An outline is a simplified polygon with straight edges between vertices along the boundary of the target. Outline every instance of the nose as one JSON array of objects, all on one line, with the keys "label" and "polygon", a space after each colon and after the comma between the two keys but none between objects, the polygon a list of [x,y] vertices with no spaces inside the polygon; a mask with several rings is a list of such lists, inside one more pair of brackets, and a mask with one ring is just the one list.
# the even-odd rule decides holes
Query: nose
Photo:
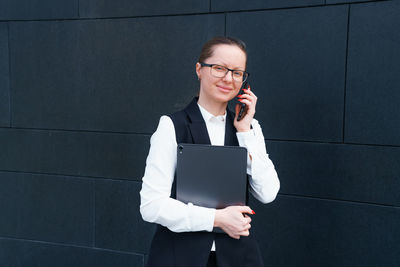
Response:
[{"label": "nose", "polygon": [[233,78],[233,72],[230,70],[228,70],[228,71],[223,78],[223,81],[230,82],[232,82]]}]

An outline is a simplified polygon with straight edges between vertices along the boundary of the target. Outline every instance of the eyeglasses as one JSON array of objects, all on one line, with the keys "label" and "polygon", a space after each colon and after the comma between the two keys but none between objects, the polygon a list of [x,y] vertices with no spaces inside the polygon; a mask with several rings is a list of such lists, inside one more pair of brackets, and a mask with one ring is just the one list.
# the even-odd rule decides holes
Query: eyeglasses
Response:
[{"label": "eyeglasses", "polygon": [[210,67],[210,71],[211,75],[218,78],[222,78],[225,77],[228,72],[231,71],[233,80],[237,81],[238,82],[245,82],[249,75],[251,75],[247,72],[242,70],[235,70],[216,64],[209,64],[201,62],[200,61],[200,65],[203,67]]}]

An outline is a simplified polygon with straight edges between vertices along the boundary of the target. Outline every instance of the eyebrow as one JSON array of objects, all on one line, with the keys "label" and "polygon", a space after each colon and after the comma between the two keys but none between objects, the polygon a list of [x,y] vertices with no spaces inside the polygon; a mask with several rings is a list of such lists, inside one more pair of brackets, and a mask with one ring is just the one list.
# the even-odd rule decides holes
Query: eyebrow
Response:
[{"label": "eyebrow", "polygon": [[[223,63],[215,63],[215,64],[223,66],[227,68],[228,68],[227,64]],[[241,67],[236,66],[231,69],[236,70],[244,70],[242,69],[241,68]]]}]

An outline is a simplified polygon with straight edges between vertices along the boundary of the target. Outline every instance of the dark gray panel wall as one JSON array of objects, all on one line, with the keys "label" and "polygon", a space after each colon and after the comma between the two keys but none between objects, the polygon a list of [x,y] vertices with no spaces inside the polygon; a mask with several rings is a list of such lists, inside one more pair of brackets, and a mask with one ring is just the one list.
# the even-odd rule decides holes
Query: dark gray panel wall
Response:
[{"label": "dark gray panel wall", "polygon": [[9,111],[10,100],[9,95],[9,73],[8,38],[8,23],[0,23],[0,126],[9,126],[10,122]]},{"label": "dark gray panel wall", "polygon": [[95,247],[111,249],[119,251],[133,251],[139,253],[147,254],[150,247],[151,240],[154,233],[155,228],[154,224],[147,223],[142,220],[139,210],[140,204],[140,198],[139,194],[141,187],[141,182],[114,181],[100,179],[95,182],[96,198],[96,234]]},{"label": "dark gray panel wall", "polygon": [[257,213],[253,217],[252,223],[253,234],[260,242],[266,266],[352,266],[356,267],[371,266],[397,266],[400,261],[400,246],[398,240],[400,236],[400,209],[396,207],[387,207],[375,205],[289,196],[281,195],[272,204],[262,205],[255,201],[251,201],[251,208]]},{"label": "dark gray panel wall", "polygon": [[[162,17],[118,20],[108,20],[11,23],[10,34],[12,71],[18,71],[20,75],[10,82],[13,89],[12,107],[14,126],[21,127],[118,131],[153,132],[160,115],[183,108],[198,90],[198,85],[194,70],[195,64],[203,42],[215,35],[223,35],[224,25],[224,15],[198,15],[192,16]],[[175,103],[172,105],[160,105],[160,103]]]},{"label": "dark gray panel wall", "polygon": [[[375,1],[373,0],[325,0],[326,2],[326,4],[330,4],[345,3],[353,3],[362,2]],[[382,0],[384,1],[386,0]]]},{"label": "dark gray panel wall", "polygon": [[295,7],[316,5],[320,5],[324,4],[324,0],[254,0],[250,1],[232,0],[234,1],[226,0],[211,0],[211,11],[233,11],[242,10],[257,9],[276,8]]},{"label": "dark gray panel wall", "polygon": [[382,147],[358,145],[329,144],[294,142],[271,142],[267,144],[268,151],[279,174],[281,185],[281,193],[286,194],[345,200],[400,206],[400,196],[397,192],[400,187],[400,147]]},{"label": "dark gray panel wall", "polygon": [[136,254],[110,251],[98,249],[81,247],[68,246],[30,241],[24,241],[2,238],[0,238],[0,261],[3,266],[14,267],[38,266],[43,267],[69,267],[73,266],[96,267],[108,267],[112,266],[125,267],[143,267],[143,255]]},{"label": "dark gray panel wall", "polygon": [[78,18],[78,0],[0,0],[0,20],[37,19],[55,19]]},{"label": "dark gray panel wall", "polygon": [[0,218],[0,235],[2,236],[26,239],[91,246],[93,243],[93,233],[94,217],[93,219],[94,195],[92,181],[88,179],[83,179],[49,175],[38,175],[15,173],[0,172]]},{"label": "dark gray panel wall", "polygon": [[400,25],[400,4],[396,1],[351,6],[349,42],[348,72],[346,102],[346,116],[345,141],[357,143],[400,145],[400,133],[399,128],[400,114],[399,110],[400,88],[400,55],[399,51],[400,35],[399,29]]},{"label": "dark gray panel wall", "polygon": [[140,180],[144,173],[145,160],[149,145],[149,140],[148,136],[137,134],[123,134],[101,133],[58,131],[32,130],[0,129],[0,170],[70,175],[102,177]]},{"label": "dark gray panel wall", "polygon": [[324,0],[210,1],[128,1],[58,0],[54,1],[0,0],[0,51],[0,266],[144,266],[155,225],[143,222],[139,213],[141,181],[151,133],[155,130],[160,116],[183,108],[197,92],[198,86],[194,68],[202,43],[215,35],[229,35],[241,38],[248,44],[250,83],[258,98],[256,117],[260,122],[267,140],[267,148],[280,177],[281,191],[275,202],[263,206],[252,198],[250,204],[254,211],[252,233],[259,240],[266,266],[399,266],[399,183],[400,164],[399,113],[396,108],[400,102],[399,87],[399,1]]},{"label": "dark gray panel wall", "polygon": [[183,0],[164,1],[160,0],[134,1],[126,0],[117,0],[112,1],[108,0],[80,0],[79,3],[80,17],[114,17],[118,16],[122,17],[127,16],[164,15],[162,14],[177,14],[207,12],[209,11],[209,1]]},{"label": "dark gray panel wall", "polygon": [[342,141],[345,64],[346,55],[347,15],[347,6],[336,6],[334,7],[324,7],[256,12],[247,12],[227,14],[227,34],[236,36],[246,41],[249,47],[249,56],[248,69],[251,74],[249,79],[253,90],[259,97],[258,108],[256,116],[264,125],[264,134],[266,138],[292,140]]}]

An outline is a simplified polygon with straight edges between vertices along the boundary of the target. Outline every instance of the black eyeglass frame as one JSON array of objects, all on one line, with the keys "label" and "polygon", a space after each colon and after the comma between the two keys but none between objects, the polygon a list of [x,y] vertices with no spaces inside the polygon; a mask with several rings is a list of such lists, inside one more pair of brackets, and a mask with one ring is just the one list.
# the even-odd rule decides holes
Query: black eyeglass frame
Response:
[{"label": "black eyeglass frame", "polygon": [[[232,77],[234,80],[233,76],[233,72],[235,71],[239,71],[243,72],[245,79],[243,79],[242,83],[245,82],[250,75],[251,74],[246,71],[242,70],[238,70],[230,69],[224,66],[217,64],[208,64],[203,62],[199,62],[202,67],[204,67],[204,66],[212,68],[214,66],[219,66],[224,68],[227,69],[227,70],[224,76],[222,77],[225,77],[230,70],[232,73]],[[221,76],[220,78],[222,78]]]}]

